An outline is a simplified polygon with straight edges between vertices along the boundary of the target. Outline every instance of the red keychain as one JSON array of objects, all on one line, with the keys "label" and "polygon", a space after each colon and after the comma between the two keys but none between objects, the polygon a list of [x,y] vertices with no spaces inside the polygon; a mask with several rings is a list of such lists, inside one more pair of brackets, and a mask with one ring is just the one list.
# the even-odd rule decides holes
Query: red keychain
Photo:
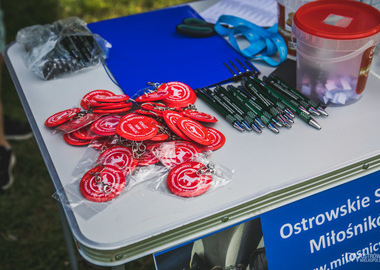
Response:
[{"label": "red keychain", "polygon": [[75,146],[82,146],[90,144],[91,140],[86,140],[80,139],[76,137],[71,133],[67,133],[63,135],[63,137],[64,141],[69,144]]},{"label": "red keychain", "polygon": [[191,197],[198,196],[206,192],[210,188],[212,181],[212,175],[208,173],[203,170],[207,167],[203,164],[198,162],[185,162],[173,168],[169,173],[167,177],[167,185],[170,190],[176,195],[183,197]]},{"label": "red keychain", "polygon": [[211,142],[210,145],[204,146],[203,150],[205,151],[209,151],[209,150],[213,151],[217,150],[222,147],[225,143],[226,139],[223,133],[216,129],[209,127],[207,127],[208,131],[209,131],[210,139]]},{"label": "red keychain", "polygon": [[161,101],[164,102],[164,103],[171,107],[186,107],[191,104],[194,104],[196,100],[196,95],[195,93],[190,86],[181,82],[177,82],[173,81],[173,82],[164,83],[159,86],[156,92],[167,91],[171,94],[170,95]]},{"label": "red keychain", "polygon": [[130,110],[132,108],[130,107],[123,107],[125,108],[110,109],[106,108],[108,109],[99,109],[99,108],[91,110],[95,113],[102,114],[107,114],[116,113],[114,114],[126,112]]},{"label": "red keychain", "polygon": [[192,142],[184,141],[174,141],[172,142],[164,143],[159,154],[159,158],[163,165],[167,167],[171,168],[181,163],[188,161],[196,155],[201,152],[201,149]]},{"label": "red keychain", "polygon": [[156,92],[146,93],[136,98],[135,101],[140,103],[143,102],[155,101],[162,100],[166,98],[170,95],[170,93],[169,91],[161,90],[163,91]]},{"label": "red keychain", "polygon": [[112,96],[96,95],[92,99],[98,102],[107,103],[117,103],[124,102],[130,99],[130,98],[128,95],[124,94],[120,95],[114,95]]},{"label": "red keychain", "polygon": [[139,161],[138,166],[145,166],[155,164],[159,162],[159,160],[156,155],[156,151],[158,150],[161,145],[161,143],[153,143],[148,145],[147,144],[146,151],[139,157]]},{"label": "red keychain", "polygon": [[78,130],[90,124],[96,120],[100,117],[100,115],[92,113],[79,113],[73,118],[61,125],[57,127],[57,131],[58,130],[65,133],[70,133],[74,131]]},{"label": "red keychain", "polygon": [[80,103],[80,104],[84,109],[89,110],[89,106],[88,106],[92,100],[93,100],[95,96],[112,96],[116,95],[112,92],[107,90],[95,90],[86,94],[82,99]]},{"label": "red keychain", "polygon": [[209,132],[206,127],[205,127],[199,123],[191,119],[186,117],[181,117],[183,118],[178,119],[177,124],[178,127],[187,137],[196,142],[203,145],[210,145],[211,143]]},{"label": "red keychain", "polygon": [[142,115],[135,115],[131,116],[127,115],[120,120],[119,124],[116,129],[118,135],[128,140],[135,141],[139,141],[148,140],[152,138],[156,135],[158,131],[157,122],[153,119],[149,117]]},{"label": "red keychain", "polygon": [[109,165],[99,165],[86,172],[82,178],[79,186],[81,194],[87,199],[94,202],[103,202],[111,200],[120,194],[123,189],[125,185],[125,177],[122,171],[115,166]]},{"label": "red keychain", "polygon": [[167,110],[162,113],[162,115],[164,120],[170,130],[176,134],[176,135],[185,140],[189,140],[189,138],[178,128],[177,123],[178,119],[182,118],[182,115],[179,113],[174,111],[168,110]]},{"label": "red keychain", "polygon": [[201,112],[194,110],[184,110],[182,113],[182,115],[192,119],[195,120],[202,122],[214,123],[218,121],[217,118],[209,114],[202,112]]},{"label": "red keychain", "polygon": [[138,160],[133,158],[133,152],[131,148],[123,146],[114,146],[106,150],[99,156],[97,160],[97,164],[109,165],[113,165],[119,168],[126,175],[130,174],[136,167],[138,163]]},{"label": "red keychain", "polygon": [[90,146],[97,150],[104,151],[111,147],[116,145],[118,142],[118,140],[114,140],[114,139],[111,135],[111,137],[106,136],[104,137],[100,137],[95,139],[91,141]]},{"label": "red keychain", "polygon": [[56,113],[48,118],[46,120],[44,124],[48,127],[55,127],[60,125],[64,123],[77,115],[81,110],[80,108],[73,108],[65,110],[64,110],[60,112]]},{"label": "red keychain", "polygon": [[85,126],[87,127],[82,128],[71,133],[74,136],[79,139],[84,140],[92,140],[97,138],[102,137],[101,135],[94,133],[91,131],[89,126]]},{"label": "red keychain", "polygon": [[98,120],[92,123],[90,129],[93,133],[104,136],[108,136],[115,135],[116,133],[116,128],[122,116],[118,115],[108,115],[98,119]]}]

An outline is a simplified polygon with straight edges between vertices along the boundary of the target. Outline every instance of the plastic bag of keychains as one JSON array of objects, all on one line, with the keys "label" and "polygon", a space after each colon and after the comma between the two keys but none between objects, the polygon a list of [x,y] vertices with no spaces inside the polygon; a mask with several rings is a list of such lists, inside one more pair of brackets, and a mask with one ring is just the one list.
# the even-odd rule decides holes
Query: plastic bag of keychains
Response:
[{"label": "plastic bag of keychains", "polygon": [[45,80],[51,79],[63,74],[70,73],[99,64],[107,57],[111,44],[98,35],[92,33],[87,27],[84,21],[76,17],[70,17],[45,25],[35,25],[24,28],[18,31],[16,38],[17,43],[21,45],[25,52],[23,56],[24,61],[28,69],[32,70],[37,76]]},{"label": "plastic bag of keychains", "polygon": [[53,197],[61,201],[64,206],[72,208],[85,219],[89,219],[105,209],[117,199],[121,197],[124,193],[128,193],[131,175],[137,168],[138,160],[133,157],[133,151],[131,147],[123,145],[118,136],[108,137],[108,142],[100,142],[96,140],[89,144],[81,159],[72,173],[73,180],[64,186],[55,193]]},{"label": "plastic bag of keychains", "polygon": [[127,194],[131,188],[137,185],[161,176],[167,172],[166,167],[152,163],[133,155],[133,147],[129,145],[123,145],[115,136],[113,144],[109,144],[105,147],[95,148],[90,144],[77,166],[73,172],[73,180],[55,193],[53,197],[62,202],[65,207],[69,207],[73,209],[85,219],[89,219],[105,209],[115,200]]},{"label": "plastic bag of keychains", "polygon": [[91,218],[104,210],[125,191],[125,187],[128,186],[128,177],[126,177],[121,169],[111,165],[101,165],[95,165],[89,169],[80,176],[76,177],[69,183],[57,190],[53,197],[61,202],[63,206],[75,210],[76,214],[87,220]]},{"label": "plastic bag of keychains", "polygon": [[50,116],[45,120],[44,125],[52,130],[53,134],[60,133],[67,134],[71,134],[76,131],[79,135],[74,137],[78,138],[84,138],[91,139],[96,138],[96,134],[93,134],[89,129],[91,124],[95,121],[102,117],[102,115],[93,113],[88,111],[84,111],[77,107],[71,107],[73,108],[63,110],[56,113]]},{"label": "plastic bag of keychains", "polygon": [[198,154],[191,159],[185,162],[179,164],[170,169],[166,174],[158,178],[149,185],[151,189],[160,191],[171,196],[186,198],[198,197],[198,196],[212,192],[230,183],[234,175],[234,171],[227,168],[221,165],[213,163],[210,159],[209,152]]},{"label": "plastic bag of keychains", "polygon": [[160,146],[156,148],[154,153],[163,165],[169,169],[171,169],[181,163],[192,160],[198,154],[202,153],[203,150],[204,149],[197,144],[190,141],[172,141],[168,142],[160,143]]},{"label": "plastic bag of keychains", "polygon": [[85,152],[73,172],[73,177],[79,177],[82,175],[92,167],[98,165],[113,165],[120,169],[129,180],[126,189],[129,189],[138,184],[151,179],[165,172],[167,170],[162,165],[158,165],[159,161],[154,150],[159,147],[161,143],[127,141],[116,135],[115,136],[105,137],[94,139],[88,146]]}]

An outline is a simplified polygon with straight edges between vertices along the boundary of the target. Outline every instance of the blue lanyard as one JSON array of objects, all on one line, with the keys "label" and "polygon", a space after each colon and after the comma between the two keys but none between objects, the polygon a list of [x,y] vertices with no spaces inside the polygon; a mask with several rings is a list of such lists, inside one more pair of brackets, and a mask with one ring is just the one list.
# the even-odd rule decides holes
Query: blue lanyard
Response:
[{"label": "blue lanyard", "polygon": [[[277,66],[287,59],[287,48],[284,40],[280,34],[278,34],[278,25],[276,24],[269,28],[265,29],[244,19],[230,15],[221,15],[215,25],[215,29],[218,34],[222,36],[227,36],[231,45],[246,58],[254,60],[259,59],[264,61],[272,66]],[[250,45],[242,50],[240,48],[236,40],[236,36],[244,36]],[[271,56],[275,55],[278,51],[280,57],[279,61],[274,60]],[[226,24],[233,27],[227,28],[222,25]]]}]

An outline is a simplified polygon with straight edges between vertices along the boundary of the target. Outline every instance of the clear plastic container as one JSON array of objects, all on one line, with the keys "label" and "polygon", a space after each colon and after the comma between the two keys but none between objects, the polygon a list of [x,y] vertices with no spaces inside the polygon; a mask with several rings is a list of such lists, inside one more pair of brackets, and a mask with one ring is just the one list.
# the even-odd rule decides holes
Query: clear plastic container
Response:
[{"label": "clear plastic container", "polygon": [[375,48],[380,40],[380,11],[369,5],[354,1],[322,0],[306,4],[299,8],[295,14],[293,21],[293,33],[297,40],[297,89],[311,98],[324,104],[345,105],[351,104],[360,99],[364,91],[372,60]]}]

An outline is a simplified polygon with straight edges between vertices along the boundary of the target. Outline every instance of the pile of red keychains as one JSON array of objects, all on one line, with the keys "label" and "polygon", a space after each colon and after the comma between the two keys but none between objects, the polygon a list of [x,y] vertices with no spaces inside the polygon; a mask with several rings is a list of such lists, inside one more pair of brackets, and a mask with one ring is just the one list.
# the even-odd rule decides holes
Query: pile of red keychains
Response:
[{"label": "pile of red keychains", "polygon": [[101,151],[93,167],[84,174],[80,182],[79,188],[82,195],[88,200],[98,202],[108,201],[119,195],[126,185],[126,178],[138,167],[159,164],[170,170],[167,176],[166,182],[170,191],[178,196],[187,197],[197,196],[207,191],[212,182],[213,178],[204,164],[191,160],[195,155],[207,151],[214,151],[222,147],[225,142],[225,136],[218,130],[206,125],[218,121],[214,116],[195,110],[196,93],[187,85],[180,82],[169,82],[159,85],[154,89],[132,100],[128,95],[117,95],[107,90],[94,90],[85,95],[80,102],[81,108],[71,108],[57,113],[49,117],[45,122],[45,126],[63,134],[63,138],[68,144],[76,146],[88,145]]}]

